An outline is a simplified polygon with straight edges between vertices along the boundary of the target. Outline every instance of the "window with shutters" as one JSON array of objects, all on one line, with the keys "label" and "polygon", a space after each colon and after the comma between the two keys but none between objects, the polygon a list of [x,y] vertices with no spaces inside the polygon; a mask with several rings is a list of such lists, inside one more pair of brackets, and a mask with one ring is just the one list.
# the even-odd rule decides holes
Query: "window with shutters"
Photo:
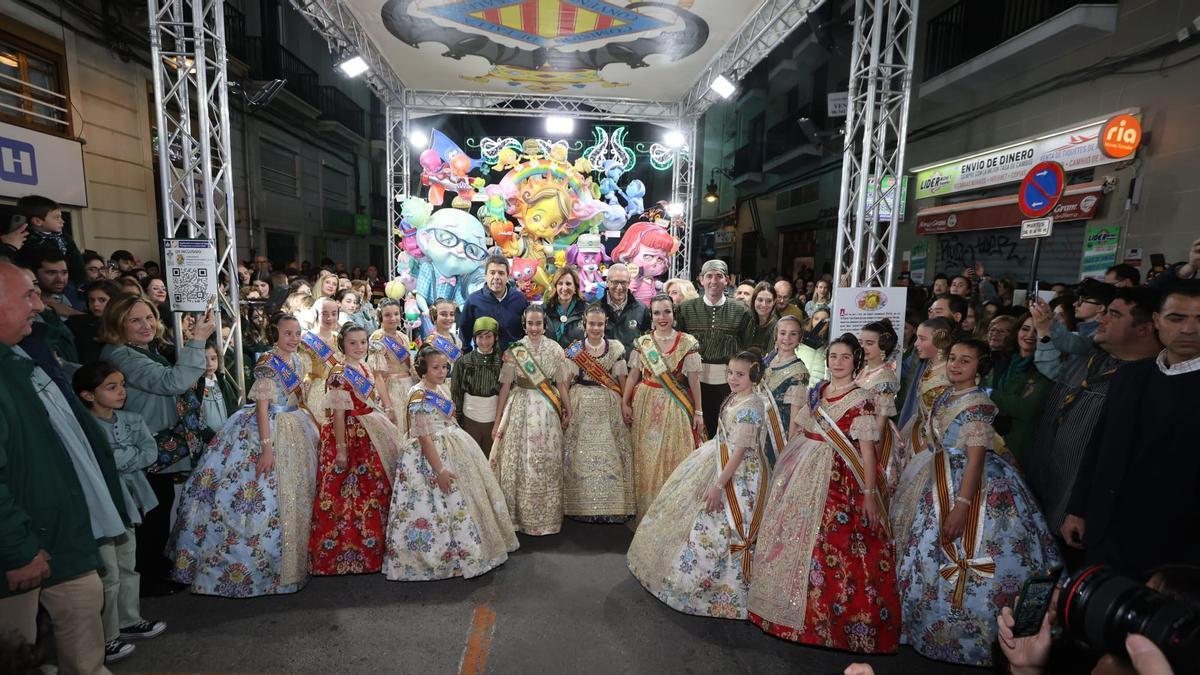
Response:
[{"label": "window with shutters", "polygon": [[269,139],[263,138],[260,143],[260,152],[262,183],[264,189],[291,196],[299,196],[299,158],[297,154],[285,146]]}]

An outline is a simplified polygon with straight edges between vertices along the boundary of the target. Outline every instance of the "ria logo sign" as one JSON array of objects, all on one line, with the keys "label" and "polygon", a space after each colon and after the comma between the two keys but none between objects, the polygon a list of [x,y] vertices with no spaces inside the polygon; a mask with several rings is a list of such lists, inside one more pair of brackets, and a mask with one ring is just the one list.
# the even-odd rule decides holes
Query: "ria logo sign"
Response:
[{"label": "ria logo sign", "polygon": [[32,144],[5,137],[0,137],[0,180],[15,183],[34,185],[38,184],[38,177],[35,148]]}]

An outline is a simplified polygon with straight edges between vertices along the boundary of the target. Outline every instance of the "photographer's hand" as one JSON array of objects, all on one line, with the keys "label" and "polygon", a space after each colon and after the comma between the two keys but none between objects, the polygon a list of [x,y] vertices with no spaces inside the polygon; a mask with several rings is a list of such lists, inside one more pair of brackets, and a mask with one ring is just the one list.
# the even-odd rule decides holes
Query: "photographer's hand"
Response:
[{"label": "photographer's hand", "polygon": [[1125,644],[1134,668],[1139,675],[1173,675],[1174,671],[1163,653],[1156,644],[1144,636],[1136,634],[1131,634],[1126,637]]},{"label": "photographer's hand", "polygon": [[998,630],[998,641],[1003,652],[1009,663],[1011,675],[1037,675],[1043,672],[1048,661],[1052,641],[1051,627],[1054,617],[1053,607],[1045,614],[1040,630],[1036,635],[1024,637],[1014,637],[1013,630],[1015,620],[1012,610],[1006,606],[997,618]]}]

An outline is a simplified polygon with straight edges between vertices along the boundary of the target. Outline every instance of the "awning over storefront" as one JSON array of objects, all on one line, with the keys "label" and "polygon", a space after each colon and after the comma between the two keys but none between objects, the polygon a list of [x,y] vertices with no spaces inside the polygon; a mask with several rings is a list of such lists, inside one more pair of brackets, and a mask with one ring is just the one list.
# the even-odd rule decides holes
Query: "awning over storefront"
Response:
[{"label": "awning over storefront", "polygon": [[[1017,204],[1017,195],[1012,195],[928,208],[918,212],[916,230],[918,235],[1018,227],[1025,218],[1021,213]],[[1052,214],[1055,222],[1062,222],[1091,219],[1095,216],[1103,192],[1104,180],[1067,186],[1062,199]]]}]

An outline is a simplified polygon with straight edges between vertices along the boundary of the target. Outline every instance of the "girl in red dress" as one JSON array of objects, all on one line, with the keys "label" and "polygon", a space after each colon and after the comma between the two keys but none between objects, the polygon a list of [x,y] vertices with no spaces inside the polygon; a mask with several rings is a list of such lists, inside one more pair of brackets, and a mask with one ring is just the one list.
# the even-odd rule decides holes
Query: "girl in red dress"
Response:
[{"label": "girl in red dress", "polygon": [[790,441],[777,461],[753,560],[748,618],[772,635],[801,643],[863,653],[891,653],[897,650],[900,631],[900,615],[892,539],[887,531],[888,517],[880,497],[881,480],[874,447],[878,435],[871,392],[856,386],[854,379],[865,358],[856,338],[848,333],[830,343],[826,359],[831,380],[811,389],[806,401],[793,406]]},{"label": "girl in red dress", "polygon": [[338,346],[345,356],[345,361],[331,370],[327,380],[327,406],[333,413],[321,429],[316,498],[314,502],[311,534],[308,542],[311,573],[317,575],[376,573],[381,571],[385,548],[385,533],[395,468],[400,454],[399,433],[383,407],[369,369],[364,362],[368,352],[368,335],[364,328],[347,322],[338,333]]}]

